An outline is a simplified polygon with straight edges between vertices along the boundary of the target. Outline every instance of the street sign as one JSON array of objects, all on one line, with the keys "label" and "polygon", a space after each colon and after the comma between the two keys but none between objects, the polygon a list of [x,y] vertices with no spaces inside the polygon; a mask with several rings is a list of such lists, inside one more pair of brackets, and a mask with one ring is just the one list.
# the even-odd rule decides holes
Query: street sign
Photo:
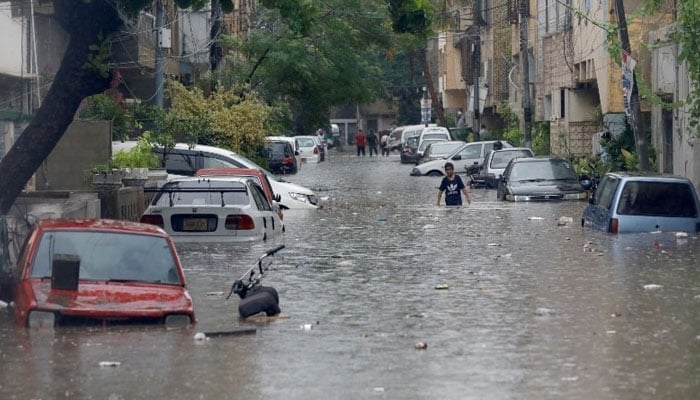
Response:
[{"label": "street sign", "polygon": [[422,124],[426,124],[430,123],[431,117],[431,108],[432,100],[429,98],[422,98],[421,101],[421,122]]}]

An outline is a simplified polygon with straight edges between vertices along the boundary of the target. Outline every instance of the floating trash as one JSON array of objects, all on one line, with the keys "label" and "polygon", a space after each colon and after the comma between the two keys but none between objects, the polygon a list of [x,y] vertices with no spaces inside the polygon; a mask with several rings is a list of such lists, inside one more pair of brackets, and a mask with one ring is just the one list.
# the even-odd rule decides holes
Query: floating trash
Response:
[{"label": "floating trash", "polygon": [[439,284],[435,286],[436,291],[437,290],[445,290],[449,289],[449,286],[446,284]]},{"label": "floating trash", "polygon": [[122,364],[120,362],[116,361],[102,361],[98,363],[99,367],[118,367]]},{"label": "floating trash", "polygon": [[664,286],[656,284],[647,284],[642,287],[646,290],[653,290],[660,289]]},{"label": "floating trash", "polygon": [[528,217],[528,220],[532,221],[537,220],[544,220],[544,218],[542,217],[530,216],[532,217]]},{"label": "floating trash", "polygon": [[558,227],[559,226],[564,226],[573,223],[573,218],[571,217],[561,216],[557,222]]},{"label": "floating trash", "polygon": [[312,328],[312,324],[302,324],[304,325],[300,325],[300,329],[301,329],[305,331],[310,331]]},{"label": "floating trash", "polygon": [[428,345],[426,342],[422,341],[419,341],[415,343],[414,347],[419,350],[423,350],[427,349]]},{"label": "floating trash", "polygon": [[686,232],[676,232],[675,234],[676,238],[686,238],[688,237],[688,233]]},{"label": "floating trash", "polygon": [[555,310],[544,307],[539,307],[541,308],[537,308],[535,312],[535,315],[540,316],[546,316],[553,315]]},{"label": "floating trash", "polygon": [[224,292],[222,291],[218,291],[214,292],[208,292],[207,291],[206,296],[210,296],[214,297],[223,296],[224,294]]},{"label": "floating trash", "polygon": [[206,335],[202,332],[197,332],[194,336],[194,340],[199,341],[206,340]]}]

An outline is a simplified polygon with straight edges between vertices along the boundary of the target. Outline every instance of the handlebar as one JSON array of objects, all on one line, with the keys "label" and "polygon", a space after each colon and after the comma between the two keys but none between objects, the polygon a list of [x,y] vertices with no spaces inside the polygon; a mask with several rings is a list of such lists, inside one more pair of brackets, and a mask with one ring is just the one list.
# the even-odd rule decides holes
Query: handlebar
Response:
[{"label": "handlebar", "polygon": [[276,247],[266,251],[265,256],[269,256],[273,255],[277,252],[285,248],[285,245],[280,245]]}]

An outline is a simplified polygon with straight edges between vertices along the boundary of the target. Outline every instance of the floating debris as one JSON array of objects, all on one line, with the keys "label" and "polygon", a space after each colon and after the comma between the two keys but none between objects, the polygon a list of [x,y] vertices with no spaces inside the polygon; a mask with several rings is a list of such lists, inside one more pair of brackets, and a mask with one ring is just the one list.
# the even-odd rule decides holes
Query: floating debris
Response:
[{"label": "floating debris", "polygon": [[487,245],[487,246],[496,247],[500,246],[500,244],[498,243],[490,243],[488,244]]},{"label": "floating debris", "polygon": [[532,217],[528,217],[528,220],[532,221],[537,220],[544,220],[544,218],[542,217],[530,216]]},{"label": "floating debris", "polygon": [[201,332],[197,332],[194,336],[194,340],[198,341],[202,341],[207,339],[205,333]]},{"label": "floating debris", "polygon": [[206,296],[210,296],[214,297],[214,296],[218,297],[219,296],[223,296],[224,294],[224,292],[222,291],[217,291],[215,292],[208,292],[207,291]]},{"label": "floating debris", "polygon": [[301,329],[305,331],[310,331],[312,328],[312,324],[302,324],[304,325],[300,325],[300,329]]},{"label": "floating debris", "polygon": [[415,349],[422,350],[423,350],[427,349],[428,345],[426,342],[422,341],[419,341],[414,345]]},{"label": "floating debris", "polygon": [[557,222],[558,227],[559,226],[565,226],[574,222],[572,217],[561,216]]},{"label": "floating debris", "polygon": [[675,234],[676,238],[686,238],[688,237],[688,233],[686,232],[676,232]]},{"label": "floating debris", "polygon": [[540,307],[535,311],[535,315],[540,316],[547,316],[555,314],[554,313],[554,311],[555,310],[544,307]]},{"label": "floating debris", "polygon": [[437,284],[435,287],[436,290],[445,290],[449,289],[449,286],[446,284]]},{"label": "floating debris", "polygon": [[98,363],[99,367],[119,367],[121,364],[121,362],[115,361],[102,361]]},{"label": "floating debris", "polygon": [[656,284],[647,284],[642,287],[646,290],[653,290],[660,289],[664,286]]}]

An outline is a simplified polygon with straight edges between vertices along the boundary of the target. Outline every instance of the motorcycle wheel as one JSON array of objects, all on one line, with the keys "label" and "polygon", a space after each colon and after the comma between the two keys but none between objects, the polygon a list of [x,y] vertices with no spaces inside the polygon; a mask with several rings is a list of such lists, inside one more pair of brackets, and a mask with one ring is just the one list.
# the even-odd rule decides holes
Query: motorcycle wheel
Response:
[{"label": "motorcycle wheel", "polygon": [[260,291],[250,294],[240,301],[238,308],[239,314],[241,318],[246,318],[263,312],[268,316],[273,316],[278,315],[281,311],[273,295],[266,291]]},{"label": "motorcycle wheel", "polygon": [[275,300],[276,303],[279,304],[279,296],[277,290],[273,287],[260,286],[256,286],[248,292],[248,295],[252,295],[253,293],[262,292],[266,292],[272,295]]}]

